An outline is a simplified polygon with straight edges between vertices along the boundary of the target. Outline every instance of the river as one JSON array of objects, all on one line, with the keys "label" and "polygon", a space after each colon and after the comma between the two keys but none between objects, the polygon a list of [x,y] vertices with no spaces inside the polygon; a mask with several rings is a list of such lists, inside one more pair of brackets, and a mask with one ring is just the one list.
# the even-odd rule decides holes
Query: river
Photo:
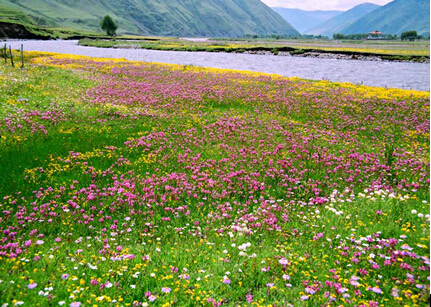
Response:
[{"label": "river", "polygon": [[348,82],[373,86],[420,90],[425,91],[430,91],[430,63],[406,63],[348,60],[322,59],[285,56],[240,54],[228,53],[184,52],[135,49],[110,49],[78,46],[78,41],[39,41],[35,40],[23,41],[12,40],[5,42],[13,48],[19,48],[22,43],[26,51],[39,51],[63,53],[96,57],[119,58],[125,58],[129,60],[189,65],[218,68],[242,70],[277,74],[289,77],[295,76],[306,79],[320,80],[325,79],[340,82]]}]

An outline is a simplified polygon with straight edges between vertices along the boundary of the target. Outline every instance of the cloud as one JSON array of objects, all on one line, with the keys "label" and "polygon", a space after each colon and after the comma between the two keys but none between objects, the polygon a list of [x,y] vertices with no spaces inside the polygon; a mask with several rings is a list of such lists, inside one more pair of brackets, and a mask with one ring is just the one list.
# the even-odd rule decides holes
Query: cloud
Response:
[{"label": "cloud", "polygon": [[393,0],[372,0],[368,1],[360,0],[318,0],[320,1],[312,0],[261,0],[266,4],[271,7],[277,7],[296,8],[306,10],[348,10],[359,4],[363,3],[368,2],[380,5],[385,5]]}]

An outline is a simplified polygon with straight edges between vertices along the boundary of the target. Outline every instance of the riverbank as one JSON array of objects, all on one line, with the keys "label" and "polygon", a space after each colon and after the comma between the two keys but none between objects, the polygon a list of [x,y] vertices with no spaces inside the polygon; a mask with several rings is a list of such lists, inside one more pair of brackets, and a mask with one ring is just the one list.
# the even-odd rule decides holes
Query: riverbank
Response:
[{"label": "riverbank", "polygon": [[297,76],[304,79],[321,80],[329,80],[339,82],[347,82],[372,86],[430,91],[430,65],[422,63],[403,63],[378,61],[374,62],[368,61],[320,59],[302,57],[280,56],[236,53],[214,52],[191,52],[132,49],[100,48],[79,46],[77,41],[67,41],[63,40],[51,41],[41,41],[7,41],[7,45],[17,49],[24,45],[24,50],[64,53],[68,53],[72,55],[81,55],[104,58],[125,58],[129,60],[207,67],[250,71],[274,74],[289,77]]},{"label": "riverbank", "polygon": [[82,46],[88,46],[102,48],[137,49],[196,52],[213,52],[236,53],[266,55],[304,57],[330,59],[373,61],[402,62],[419,63],[430,63],[429,51],[419,52],[415,50],[380,50],[373,52],[357,48],[329,47],[295,47],[282,45],[281,43],[260,45],[248,44],[229,44],[217,43],[209,41],[196,41],[174,40],[166,38],[155,42],[146,40],[137,41],[123,40],[119,39],[115,40],[83,39],[78,42]]}]

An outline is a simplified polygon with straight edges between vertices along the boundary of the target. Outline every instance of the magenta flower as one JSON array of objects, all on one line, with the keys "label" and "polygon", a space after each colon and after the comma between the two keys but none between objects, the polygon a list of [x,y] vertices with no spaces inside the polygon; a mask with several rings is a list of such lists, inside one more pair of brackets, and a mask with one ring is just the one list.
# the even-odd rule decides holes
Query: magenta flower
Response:
[{"label": "magenta flower", "polygon": [[250,304],[253,302],[253,295],[251,294],[247,294],[246,297],[247,302]]}]

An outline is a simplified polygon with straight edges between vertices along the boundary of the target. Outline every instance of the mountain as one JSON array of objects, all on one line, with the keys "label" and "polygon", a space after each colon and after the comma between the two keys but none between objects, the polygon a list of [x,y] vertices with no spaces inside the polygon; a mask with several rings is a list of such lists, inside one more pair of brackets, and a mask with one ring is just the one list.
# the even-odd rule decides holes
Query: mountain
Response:
[{"label": "mountain", "polygon": [[342,30],[349,26],[362,17],[366,15],[380,7],[380,6],[370,3],[364,3],[357,6],[324,22],[311,29],[306,32],[308,34],[329,36],[330,38],[335,33],[341,33]]},{"label": "mountain", "polygon": [[396,34],[400,35],[403,31],[416,30],[420,34],[430,35],[430,0],[395,0],[379,8],[357,20],[353,23],[343,28],[342,33],[346,34],[367,33],[376,30],[389,34]]},{"label": "mountain", "polygon": [[272,7],[272,9],[280,15],[301,33],[305,33],[307,30],[312,28],[331,18],[343,13],[342,11],[319,11],[321,10],[313,11],[308,11],[297,9],[292,9],[280,7]]},{"label": "mountain", "polygon": [[130,34],[180,36],[201,36],[205,37],[224,36],[231,37],[242,36],[246,34],[256,34],[260,35],[269,34],[294,35],[299,34],[289,23],[259,0],[118,0],[114,1],[104,0],[0,0],[0,10],[4,9],[15,10],[28,15],[32,19],[44,24],[57,27],[76,28],[84,30],[99,30],[99,23],[104,15],[109,14],[119,25],[118,33]]}]

